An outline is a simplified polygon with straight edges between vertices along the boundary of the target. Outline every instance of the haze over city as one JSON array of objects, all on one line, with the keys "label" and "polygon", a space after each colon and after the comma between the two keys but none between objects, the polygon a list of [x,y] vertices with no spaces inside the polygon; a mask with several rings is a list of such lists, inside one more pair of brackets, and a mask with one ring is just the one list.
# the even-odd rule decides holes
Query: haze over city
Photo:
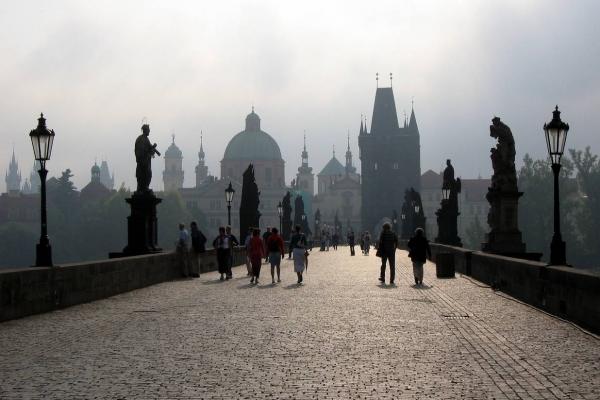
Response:
[{"label": "haze over city", "polygon": [[[334,145],[341,160],[350,130],[352,151],[358,156],[357,137],[361,113],[371,119],[377,72],[380,86],[388,86],[391,71],[399,119],[410,112],[412,98],[421,134],[421,170],[442,170],[445,158],[452,158],[458,175],[466,177],[490,176],[489,148],[493,146],[488,127],[495,114],[512,128],[517,144],[517,165],[527,151],[536,159],[546,155],[542,124],[550,119],[554,104],[560,104],[564,120],[570,123],[568,147],[600,149],[595,115],[600,106],[600,46],[597,19],[600,4],[592,1],[560,2],[480,1],[307,2],[209,2],[111,1],[88,3],[75,1],[3,3],[0,7],[0,87],[4,88],[0,103],[0,136],[5,148],[0,154],[0,165],[7,167],[13,143],[23,173],[29,174],[33,158],[27,132],[35,127],[39,112],[44,112],[57,135],[49,168],[51,177],[70,167],[78,188],[89,182],[89,170],[95,159],[108,161],[116,176],[116,185],[135,186],[132,146],[145,116],[152,127],[150,138],[164,152],[173,135],[184,156],[185,186],[193,186],[201,130],[210,173],[217,175],[227,141],[244,128],[244,119],[253,105],[262,120],[262,128],[279,142],[286,165],[286,179],[289,183],[301,161],[302,131],[306,130],[310,162],[318,170],[329,160]],[[156,177],[163,170],[162,160],[152,163]],[[154,179],[153,188],[162,189],[161,179]]]}]

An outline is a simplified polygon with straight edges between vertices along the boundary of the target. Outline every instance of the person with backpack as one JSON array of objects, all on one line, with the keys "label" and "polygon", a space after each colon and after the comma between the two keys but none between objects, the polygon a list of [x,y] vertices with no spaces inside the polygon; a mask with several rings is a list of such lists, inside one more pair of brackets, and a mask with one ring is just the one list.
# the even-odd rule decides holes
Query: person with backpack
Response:
[{"label": "person with backpack", "polygon": [[268,257],[270,262],[271,270],[272,284],[275,284],[274,271],[275,273],[275,266],[277,270],[277,282],[281,282],[280,275],[280,268],[281,260],[284,256],[285,253],[284,248],[284,243],[281,237],[278,233],[278,228],[271,228],[271,234],[267,240]]},{"label": "person with backpack", "polygon": [[265,256],[265,262],[269,262],[268,249],[266,248],[268,239],[272,232],[271,227],[266,227],[266,231],[263,233],[262,238],[263,242],[265,246],[265,252],[264,250]]},{"label": "person with backpack", "polygon": [[352,229],[350,229],[347,234],[347,241],[350,248],[351,256],[355,256],[355,235]]},{"label": "person with backpack", "polygon": [[192,246],[195,256],[194,270],[191,276],[198,277],[201,271],[202,259],[202,254],[205,253],[206,249],[205,247],[207,239],[203,233],[199,229],[195,220],[190,223],[190,234],[191,238]]},{"label": "person with backpack", "polygon": [[298,284],[301,284],[303,280],[302,273],[304,272],[306,260],[306,240],[305,236],[301,231],[301,226],[296,224],[295,228],[295,232],[292,236],[290,242],[290,249],[292,250],[294,261],[294,269],[297,274],[298,278]]},{"label": "person with backpack", "polygon": [[252,238],[252,234],[254,229],[255,228],[251,227],[248,229],[248,233],[244,243],[244,246],[246,250],[246,260],[247,272],[247,276],[251,276],[253,275],[252,271],[252,267],[250,257],[250,243]]}]

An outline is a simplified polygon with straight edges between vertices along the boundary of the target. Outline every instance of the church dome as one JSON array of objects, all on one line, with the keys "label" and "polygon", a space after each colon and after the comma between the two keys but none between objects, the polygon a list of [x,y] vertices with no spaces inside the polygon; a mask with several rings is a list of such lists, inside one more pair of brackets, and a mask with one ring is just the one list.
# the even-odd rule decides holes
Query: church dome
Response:
[{"label": "church dome", "polygon": [[260,129],[260,118],[253,110],[246,118],[246,129],[233,137],[227,145],[223,160],[282,160],[280,149],[276,141],[267,133]]}]

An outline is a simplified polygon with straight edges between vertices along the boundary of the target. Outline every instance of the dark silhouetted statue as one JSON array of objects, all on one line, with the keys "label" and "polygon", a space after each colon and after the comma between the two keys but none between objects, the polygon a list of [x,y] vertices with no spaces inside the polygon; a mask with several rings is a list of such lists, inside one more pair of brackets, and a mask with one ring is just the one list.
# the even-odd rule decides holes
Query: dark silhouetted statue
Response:
[{"label": "dark silhouetted statue", "polygon": [[482,244],[482,249],[487,252],[523,258],[535,259],[542,255],[535,253],[525,253],[526,247],[518,227],[518,201],[523,193],[518,191],[515,163],[515,142],[510,128],[502,122],[499,117],[494,117],[490,126],[490,136],[498,140],[496,146],[490,150],[490,156],[494,173],[486,197],[490,205],[487,221],[491,231],[486,234],[486,242]]},{"label": "dark silhouetted statue", "polygon": [[152,145],[149,139],[150,128],[148,124],[144,124],[142,127],[142,134],[138,136],[135,142],[136,171],[137,187],[137,193],[142,194],[150,191],[149,187],[152,177],[151,160],[154,156],[156,154],[160,156],[160,154],[156,149],[156,143]]},{"label": "dark silhouetted statue", "polygon": [[290,240],[292,224],[291,216],[292,212],[291,201],[291,194],[289,190],[283,198],[282,202],[282,206],[283,212],[282,218],[283,240],[288,241]]},{"label": "dark silhouetted statue", "polygon": [[155,154],[160,155],[156,148],[156,144],[151,144],[149,138],[150,128],[148,124],[143,124],[141,129],[143,133],[136,138],[134,151],[136,159],[136,169],[137,189],[130,198],[125,199],[131,208],[131,214],[128,218],[128,243],[121,253],[109,253],[110,258],[138,255],[158,252],[163,251],[158,246],[157,214],[156,207],[162,200],[156,197],[151,189],[149,188],[152,176],[151,161]]},{"label": "dark silhouetted statue", "polygon": [[305,215],[304,204],[303,200],[301,195],[297,195],[295,199],[294,210],[294,226],[297,225],[301,226],[304,233],[307,234],[305,230],[306,222],[302,220],[302,216]]},{"label": "dark silhouetted statue", "polygon": [[457,231],[457,218],[460,213],[458,210],[458,195],[461,191],[461,182],[459,178],[454,179],[454,169],[449,158],[446,162],[447,165],[444,171],[443,176],[442,190],[447,194],[447,198],[441,199],[441,207],[436,212],[438,228],[438,235],[435,240],[438,243],[461,247],[462,243]]},{"label": "dark silhouetted statue", "polygon": [[246,238],[248,234],[248,229],[252,227],[259,227],[261,213],[259,211],[260,197],[260,193],[256,184],[253,165],[251,163],[243,174],[242,191],[240,206],[240,238]]}]

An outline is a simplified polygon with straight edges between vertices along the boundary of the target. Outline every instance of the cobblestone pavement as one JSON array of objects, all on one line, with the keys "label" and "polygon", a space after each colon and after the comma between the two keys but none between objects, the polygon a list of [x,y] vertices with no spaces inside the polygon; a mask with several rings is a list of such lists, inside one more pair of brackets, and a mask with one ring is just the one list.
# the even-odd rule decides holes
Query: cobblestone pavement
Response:
[{"label": "cobblestone pavement", "polygon": [[437,281],[432,264],[427,263],[424,288],[413,288],[412,272],[405,252],[398,252],[399,272],[396,286],[377,284],[379,260],[375,255],[350,257],[345,246],[336,252],[313,252],[303,286],[296,285],[291,261],[284,261],[281,284],[271,285],[268,266],[264,265],[259,286],[249,286],[244,267],[235,268],[233,281],[218,281],[216,273],[207,273],[199,279],[165,283],[96,302],[0,324],[0,398],[66,399],[70,398],[153,399],[177,398],[194,399],[433,399],[600,399],[600,342],[576,328],[461,277]]}]

